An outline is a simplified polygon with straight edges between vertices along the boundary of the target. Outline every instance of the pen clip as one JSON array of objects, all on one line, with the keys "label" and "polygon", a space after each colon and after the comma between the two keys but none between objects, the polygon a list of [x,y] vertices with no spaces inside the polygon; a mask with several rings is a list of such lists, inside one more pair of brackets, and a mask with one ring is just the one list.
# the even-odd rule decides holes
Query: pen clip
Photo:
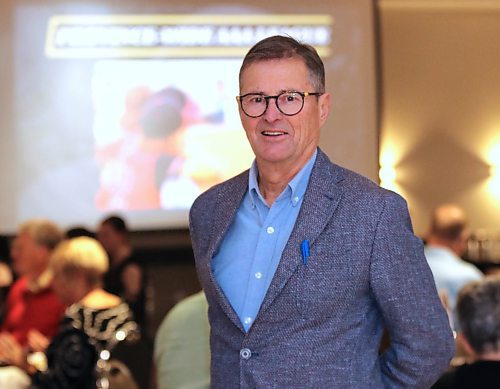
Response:
[{"label": "pen clip", "polygon": [[304,266],[307,265],[307,261],[309,256],[309,242],[306,238],[306,240],[303,240],[301,244],[301,249],[303,261]]}]

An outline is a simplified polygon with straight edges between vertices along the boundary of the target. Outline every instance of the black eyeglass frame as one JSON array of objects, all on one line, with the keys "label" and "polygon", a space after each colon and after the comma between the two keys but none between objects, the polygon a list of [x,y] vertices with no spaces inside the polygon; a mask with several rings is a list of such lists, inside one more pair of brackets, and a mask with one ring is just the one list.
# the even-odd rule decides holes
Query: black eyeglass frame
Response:
[{"label": "black eyeglass frame", "polygon": [[[277,95],[271,96],[267,96],[263,94],[259,93],[249,93],[242,95],[236,96],[236,98],[239,102],[242,110],[246,116],[253,118],[257,118],[263,116],[266,112],[269,106],[269,99],[274,99],[276,106],[281,113],[287,116],[294,116],[300,113],[303,109],[306,96],[320,96],[324,94],[324,92],[301,92],[293,90],[284,91]],[[300,108],[296,113],[290,114],[283,112],[278,103],[278,98],[284,94],[288,93],[294,93],[298,94],[302,96],[302,104]],[[266,100],[266,106],[263,112],[259,115],[250,115],[244,110],[242,99],[251,95],[260,96]]]}]

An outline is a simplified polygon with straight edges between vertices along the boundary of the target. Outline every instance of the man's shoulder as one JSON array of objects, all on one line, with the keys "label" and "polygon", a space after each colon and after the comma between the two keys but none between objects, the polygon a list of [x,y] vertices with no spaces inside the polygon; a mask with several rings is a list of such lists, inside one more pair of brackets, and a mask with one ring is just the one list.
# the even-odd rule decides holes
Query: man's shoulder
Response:
[{"label": "man's shoulder", "polygon": [[344,197],[354,202],[368,203],[372,204],[376,202],[381,204],[385,202],[394,203],[401,206],[406,204],[403,198],[398,194],[382,187],[370,179],[354,171],[330,161],[327,155],[320,151],[318,154],[317,167],[317,171],[313,173],[312,179],[319,183],[319,185],[332,185],[342,190]]},{"label": "man's shoulder", "polygon": [[191,209],[195,209],[201,205],[205,206],[208,204],[212,204],[221,196],[225,196],[233,194],[237,192],[244,191],[248,186],[248,174],[249,170],[246,170],[236,176],[222,182],[213,186],[207,190],[197,197],[192,206]]},{"label": "man's shoulder", "polygon": [[321,177],[323,175],[327,175],[340,185],[349,188],[361,188],[367,191],[385,192],[387,191],[370,179],[348,168],[332,162],[326,154],[320,149],[318,153],[316,164],[317,170],[321,173],[317,174]]},{"label": "man's shoulder", "polygon": [[474,387],[481,388],[497,388],[500,377],[500,361],[478,361],[473,363],[461,365],[453,368],[444,374],[432,387],[432,389],[437,389],[470,388]]}]

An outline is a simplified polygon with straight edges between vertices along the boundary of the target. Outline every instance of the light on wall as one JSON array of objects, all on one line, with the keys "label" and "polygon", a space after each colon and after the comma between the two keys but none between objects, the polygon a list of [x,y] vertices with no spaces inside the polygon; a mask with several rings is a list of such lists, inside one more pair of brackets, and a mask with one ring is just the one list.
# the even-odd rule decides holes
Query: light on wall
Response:
[{"label": "light on wall", "polygon": [[489,153],[488,157],[488,161],[490,165],[490,176],[488,182],[491,193],[496,197],[500,197],[500,141],[499,143],[494,144]]},{"label": "light on wall", "polygon": [[397,174],[395,166],[396,164],[396,158],[395,153],[392,148],[386,146],[380,155],[380,168],[379,172],[380,184],[384,188],[392,190],[397,191],[397,183],[396,185]]}]

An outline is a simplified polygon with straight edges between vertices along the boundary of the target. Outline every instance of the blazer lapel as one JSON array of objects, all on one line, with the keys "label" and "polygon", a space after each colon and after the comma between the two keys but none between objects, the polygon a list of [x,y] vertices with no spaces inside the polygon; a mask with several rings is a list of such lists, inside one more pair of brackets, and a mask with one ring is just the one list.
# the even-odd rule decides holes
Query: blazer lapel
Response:
[{"label": "blazer lapel", "polygon": [[333,216],[335,210],[342,196],[342,190],[337,185],[342,179],[341,169],[332,164],[322,151],[318,150],[317,160],[311,174],[308,186],[295,226],[285,247],[277,269],[262,305],[261,309],[262,313],[270,306],[299,266],[303,264],[301,244],[306,238],[311,246]]},{"label": "blazer lapel", "polygon": [[223,310],[233,323],[244,332],[244,329],[236,313],[215,279],[211,267],[211,261],[219,247],[227,231],[231,224],[248,188],[248,171],[245,172],[234,178],[234,180],[228,183],[230,187],[220,191],[215,206],[213,225],[211,232],[210,244],[206,254],[204,263],[206,274],[210,274],[211,284],[213,287],[213,292],[217,295],[216,299]]}]

